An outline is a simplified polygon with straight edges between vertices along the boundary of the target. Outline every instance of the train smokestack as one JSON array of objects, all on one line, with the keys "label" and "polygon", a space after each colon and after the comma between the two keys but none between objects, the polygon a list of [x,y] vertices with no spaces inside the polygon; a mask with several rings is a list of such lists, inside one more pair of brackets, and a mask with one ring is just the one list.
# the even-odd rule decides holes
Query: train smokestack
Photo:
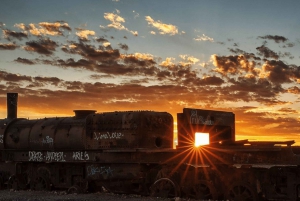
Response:
[{"label": "train smokestack", "polygon": [[18,97],[18,93],[7,93],[7,117],[8,119],[12,119],[17,118],[17,111]]}]

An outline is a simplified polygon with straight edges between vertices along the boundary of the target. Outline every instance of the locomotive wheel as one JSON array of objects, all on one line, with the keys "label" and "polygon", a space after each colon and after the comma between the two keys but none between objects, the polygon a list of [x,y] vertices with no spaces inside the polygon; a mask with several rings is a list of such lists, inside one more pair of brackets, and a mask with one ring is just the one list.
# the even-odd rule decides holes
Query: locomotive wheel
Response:
[{"label": "locomotive wheel", "polygon": [[217,199],[217,195],[216,190],[212,183],[211,183],[207,181],[199,181],[192,189],[192,191],[190,195],[196,199],[205,200],[215,200]]},{"label": "locomotive wheel", "polygon": [[7,187],[8,189],[19,190],[19,183],[17,178],[16,175],[11,175],[13,176],[10,176],[9,180],[8,178]]},{"label": "locomotive wheel", "polygon": [[79,194],[86,193],[86,192],[88,188],[88,183],[83,181],[79,182],[78,182],[74,185],[70,187],[67,191],[68,194],[76,194],[74,193]]},{"label": "locomotive wheel", "polygon": [[50,184],[50,183],[48,179],[42,176],[37,176],[34,180],[31,185],[31,187],[33,190],[42,191],[49,191],[51,187]]},{"label": "locomotive wheel", "polygon": [[75,186],[71,186],[67,191],[68,194],[78,194],[82,193],[82,192],[81,188],[77,185],[73,185]]},{"label": "locomotive wheel", "polygon": [[159,178],[150,188],[150,195],[154,197],[170,198],[179,197],[180,197],[180,191],[178,185],[170,179],[168,178]]},{"label": "locomotive wheel", "polygon": [[228,193],[226,197],[227,199],[237,201],[258,201],[258,196],[254,188],[252,187],[248,184],[244,182],[239,182],[232,184],[229,188]]}]

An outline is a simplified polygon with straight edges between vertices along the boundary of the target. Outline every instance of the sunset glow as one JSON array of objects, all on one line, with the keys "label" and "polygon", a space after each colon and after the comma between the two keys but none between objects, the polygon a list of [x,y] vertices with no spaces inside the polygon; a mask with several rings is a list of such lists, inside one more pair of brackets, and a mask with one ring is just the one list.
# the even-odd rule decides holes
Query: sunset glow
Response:
[{"label": "sunset glow", "polygon": [[209,133],[200,133],[196,132],[195,135],[195,147],[198,147],[204,145],[208,145],[209,143]]}]

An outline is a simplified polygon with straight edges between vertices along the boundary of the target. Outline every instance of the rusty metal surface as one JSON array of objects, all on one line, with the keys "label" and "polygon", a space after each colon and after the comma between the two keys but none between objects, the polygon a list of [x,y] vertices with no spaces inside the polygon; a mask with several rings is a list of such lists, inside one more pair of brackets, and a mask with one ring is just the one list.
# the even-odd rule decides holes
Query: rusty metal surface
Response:
[{"label": "rusty metal surface", "polygon": [[90,115],[87,118],[87,149],[117,149],[124,148],[122,149],[135,148],[172,148],[173,144],[173,118],[169,113],[163,112],[141,111],[131,111],[127,112],[115,112]]}]

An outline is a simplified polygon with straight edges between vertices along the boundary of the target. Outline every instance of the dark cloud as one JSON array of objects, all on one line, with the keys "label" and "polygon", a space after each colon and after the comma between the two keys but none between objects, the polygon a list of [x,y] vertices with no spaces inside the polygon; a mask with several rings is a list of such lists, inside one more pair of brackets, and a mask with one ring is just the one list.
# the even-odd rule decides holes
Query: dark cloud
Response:
[{"label": "dark cloud", "polygon": [[278,58],[279,60],[279,55],[273,51],[271,50],[267,47],[263,45],[262,46],[255,48],[258,50],[259,54],[260,55],[264,56],[266,58],[272,58],[277,60]]},{"label": "dark cloud", "polygon": [[233,48],[228,48],[229,51],[235,54],[241,54],[247,59],[251,59],[259,61],[261,60],[261,58],[256,56],[254,53],[248,53],[238,48],[232,49]]},{"label": "dark cloud", "polygon": [[219,86],[223,84],[224,82],[225,84],[224,80],[218,77],[214,76],[210,77],[206,77],[200,80],[198,84],[203,85],[214,85]]},{"label": "dark cloud", "polygon": [[95,46],[91,45],[81,42],[80,43],[72,42],[71,45],[73,46],[72,48],[64,47],[62,49],[64,52],[72,54],[77,54],[87,59],[104,63],[109,63],[114,62],[118,59],[120,58],[120,53],[118,49],[111,49],[111,46],[106,47],[104,46],[99,46],[97,49]]},{"label": "dark cloud", "polygon": [[277,103],[276,98],[278,94],[284,91],[281,87],[277,85],[273,85],[271,82],[266,79],[262,78],[257,78],[253,76],[249,76],[251,77],[239,77],[236,79],[233,78],[228,81],[232,84],[222,87],[221,93],[223,94],[225,100],[226,98],[231,100],[232,101],[246,101],[244,102],[256,101],[267,104],[273,103]]},{"label": "dark cloud", "polygon": [[295,45],[295,43],[286,43],[288,44],[281,46],[284,48],[290,47],[294,47]]},{"label": "dark cloud", "polygon": [[113,78],[113,76],[111,75],[107,75],[93,74],[94,75],[90,75],[90,78],[96,80],[104,78]]},{"label": "dark cloud", "polygon": [[129,49],[128,45],[120,43],[119,46],[120,48],[127,51]]},{"label": "dark cloud", "polygon": [[51,85],[58,86],[58,84],[62,82],[63,80],[60,79],[56,77],[46,77],[36,76],[38,77],[33,77],[33,78],[35,82],[44,83],[50,83]]},{"label": "dark cloud", "polygon": [[4,71],[0,71],[0,80],[2,80],[12,82],[16,82],[27,81],[31,82],[32,80],[33,79],[29,76],[20,75],[11,73],[8,73]]},{"label": "dark cloud", "polygon": [[292,86],[294,87],[290,87],[286,90],[288,93],[299,94],[300,94],[300,88],[296,86]]},{"label": "dark cloud", "polygon": [[248,54],[247,57],[243,55],[238,55],[222,56],[214,55],[212,56],[213,62],[216,67],[215,71],[225,76],[229,74],[234,75],[240,74],[245,72],[249,72],[255,74],[256,74],[254,68],[256,64],[254,61],[250,61],[246,58],[250,56]]},{"label": "dark cloud", "polygon": [[22,58],[18,57],[18,58],[14,60],[16,62],[25,64],[30,65],[36,64],[37,63],[33,61],[25,58]]},{"label": "dark cloud", "polygon": [[285,42],[288,40],[288,39],[282,36],[274,35],[267,35],[265,36],[260,36],[257,38],[272,40],[276,42],[276,43]]},{"label": "dark cloud", "polygon": [[0,43],[0,50],[14,50],[19,47],[19,46],[13,43],[4,44]]},{"label": "dark cloud", "polygon": [[11,38],[15,38],[19,40],[22,40],[24,38],[28,38],[28,37],[27,33],[23,32],[17,32],[5,29],[4,31],[3,29],[4,37],[7,38],[9,40],[11,40]]},{"label": "dark cloud", "polygon": [[287,113],[292,114],[290,113],[297,114],[298,112],[298,111],[291,108],[282,108],[277,111]]},{"label": "dark cloud", "polygon": [[53,54],[56,49],[57,46],[58,48],[58,44],[50,39],[48,38],[46,39],[41,39],[37,41],[32,41],[26,42],[26,46],[24,48],[26,51],[40,53],[38,54],[46,55],[48,56]]},{"label": "dark cloud", "polygon": [[291,82],[300,78],[300,67],[299,67],[292,65],[288,65],[286,64],[282,61],[270,60],[272,61],[266,61],[264,65],[263,64],[263,69],[266,73],[267,71],[267,78],[272,82],[276,84],[290,83]]},{"label": "dark cloud", "polygon": [[64,60],[60,59],[56,61],[51,62],[52,65],[66,67],[71,67],[80,69],[84,69],[92,71],[95,71],[95,62],[88,60],[84,59],[80,59],[77,61],[76,61],[72,58],[68,58],[70,59]]},{"label": "dark cloud", "polygon": [[96,41],[101,43],[110,42],[108,40],[102,37],[95,39]]}]

